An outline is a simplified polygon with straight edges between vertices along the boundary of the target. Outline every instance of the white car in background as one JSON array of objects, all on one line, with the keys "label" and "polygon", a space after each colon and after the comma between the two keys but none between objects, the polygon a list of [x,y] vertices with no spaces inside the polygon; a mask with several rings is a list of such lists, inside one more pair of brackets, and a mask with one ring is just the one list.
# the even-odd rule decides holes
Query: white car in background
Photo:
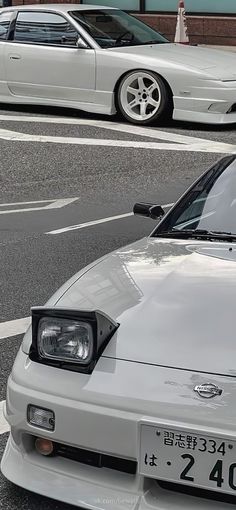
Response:
[{"label": "white car in background", "polygon": [[230,53],[197,47],[186,46],[170,43],[160,34],[133,16],[114,8],[73,4],[19,6],[2,9],[0,15],[0,102],[60,106],[77,108],[90,112],[112,115],[118,111],[130,122],[143,125],[157,122],[172,117],[178,120],[219,124],[236,122],[236,56]]},{"label": "white car in background", "polygon": [[[230,502],[236,504],[236,358],[235,335],[236,271],[236,155],[223,159],[206,172],[162,219],[151,236],[105,256],[78,273],[51,298],[45,307],[32,309],[32,326],[25,335],[8,381],[5,415],[11,430],[1,466],[3,474],[12,482],[29,490],[83,508],[95,510],[228,510]],[[164,214],[161,206],[150,204],[136,204],[134,212],[156,219]]]}]

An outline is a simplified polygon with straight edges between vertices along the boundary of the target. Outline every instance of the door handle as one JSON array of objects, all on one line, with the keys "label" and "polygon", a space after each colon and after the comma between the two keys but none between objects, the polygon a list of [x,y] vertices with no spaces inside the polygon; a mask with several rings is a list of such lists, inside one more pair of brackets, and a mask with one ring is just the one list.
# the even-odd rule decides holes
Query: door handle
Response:
[{"label": "door handle", "polygon": [[20,60],[21,58],[21,56],[16,54],[13,54],[8,57],[12,60]]}]

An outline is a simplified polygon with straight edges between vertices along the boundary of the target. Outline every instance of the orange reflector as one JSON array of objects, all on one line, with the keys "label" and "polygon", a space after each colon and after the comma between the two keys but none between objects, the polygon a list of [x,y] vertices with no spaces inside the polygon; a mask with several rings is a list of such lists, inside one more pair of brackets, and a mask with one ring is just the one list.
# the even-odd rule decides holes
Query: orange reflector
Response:
[{"label": "orange reflector", "polygon": [[35,447],[36,451],[42,455],[47,456],[52,454],[53,453],[54,447],[53,442],[49,440],[41,438],[37,438],[35,442]]}]

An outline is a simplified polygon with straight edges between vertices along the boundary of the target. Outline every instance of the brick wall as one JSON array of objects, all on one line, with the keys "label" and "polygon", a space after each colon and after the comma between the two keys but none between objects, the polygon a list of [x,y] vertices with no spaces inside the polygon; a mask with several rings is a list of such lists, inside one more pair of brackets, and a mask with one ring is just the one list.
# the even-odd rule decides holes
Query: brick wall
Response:
[{"label": "brick wall", "polygon": [[[68,0],[48,0],[50,1],[44,0],[12,0],[12,5],[28,5],[37,4],[58,3],[81,3],[77,0],[72,0],[74,1]],[[92,3],[92,0],[91,1]]]},{"label": "brick wall", "polygon": [[[204,16],[187,16],[187,22],[189,35],[191,43],[218,45],[236,45],[236,17]],[[165,35],[168,39],[172,41],[174,37],[176,25],[176,15],[167,15],[143,14],[138,16],[141,19],[145,22],[158,30]]]}]

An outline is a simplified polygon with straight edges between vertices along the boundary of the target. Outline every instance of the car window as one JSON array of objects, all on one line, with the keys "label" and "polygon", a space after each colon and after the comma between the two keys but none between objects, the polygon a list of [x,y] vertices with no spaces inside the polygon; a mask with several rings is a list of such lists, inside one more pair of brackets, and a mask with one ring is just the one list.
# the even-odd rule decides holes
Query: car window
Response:
[{"label": "car window", "polygon": [[167,40],[157,32],[136,18],[118,9],[104,9],[80,10],[73,10],[70,14],[95,40],[102,48],[107,48],[117,46],[142,45],[151,43],[156,44],[167,43]]},{"label": "car window", "polygon": [[156,236],[160,233],[172,230],[178,231],[182,231],[190,229],[194,230],[198,229],[216,232],[229,232],[236,235],[236,158],[232,156],[217,164],[204,175],[187,193],[156,230]]},{"label": "car window", "polygon": [[[204,207],[208,198],[208,207],[211,203],[212,214],[214,214],[214,206],[215,206],[214,202],[213,197],[208,197],[208,193],[205,189],[203,192],[199,194],[198,198],[194,199],[184,210],[182,214],[180,214],[173,227],[181,230],[187,228],[197,228],[199,223],[200,219],[203,219],[204,215]],[[209,210],[207,216],[211,213]]]},{"label": "car window", "polygon": [[12,15],[12,12],[7,12],[9,13],[4,13],[0,14],[0,40],[6,40],[9,28]]},{"label": "car window", "polygon": [[15,31],[14,40],[31,43],[52,44],[58,45],[75,46],[78,38],[78,33],[74,27],[62,16],[57,14],[44,12],[20,12],[17,17]]}]

